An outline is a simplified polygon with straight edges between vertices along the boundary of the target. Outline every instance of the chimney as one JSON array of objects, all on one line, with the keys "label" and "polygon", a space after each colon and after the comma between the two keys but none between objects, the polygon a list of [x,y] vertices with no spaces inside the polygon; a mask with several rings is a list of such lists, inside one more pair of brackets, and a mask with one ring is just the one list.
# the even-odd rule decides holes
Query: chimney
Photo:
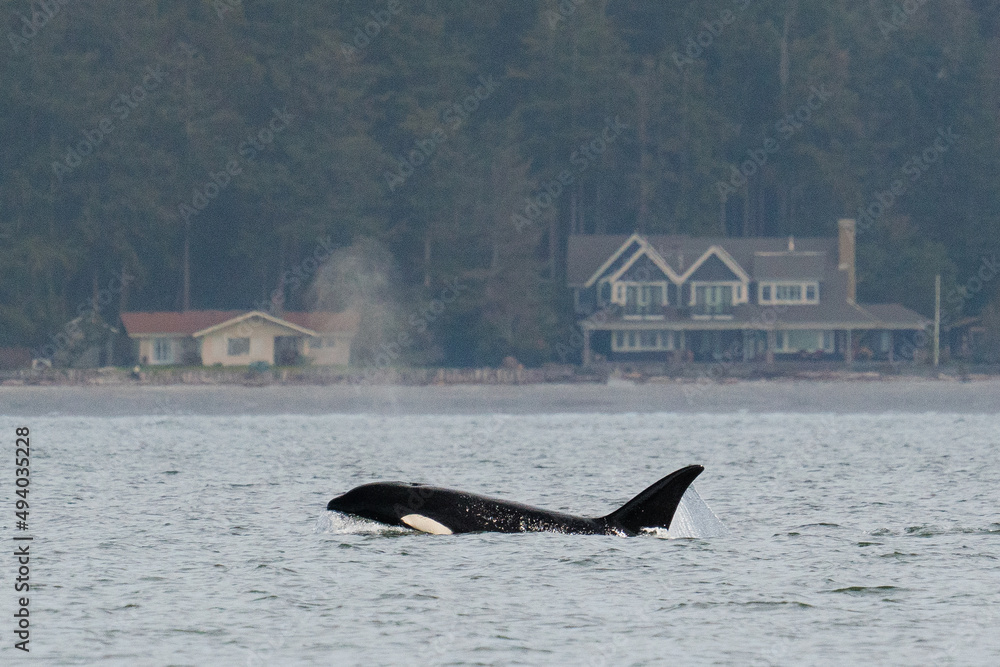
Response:
[{"label": "chimney", "polygon": [[847,272],[847,301],[854,305],[856,298],[855,246],[856,224],[854,219],[839,219],[838,223],[839,235],[839,264],[838,269]]}]

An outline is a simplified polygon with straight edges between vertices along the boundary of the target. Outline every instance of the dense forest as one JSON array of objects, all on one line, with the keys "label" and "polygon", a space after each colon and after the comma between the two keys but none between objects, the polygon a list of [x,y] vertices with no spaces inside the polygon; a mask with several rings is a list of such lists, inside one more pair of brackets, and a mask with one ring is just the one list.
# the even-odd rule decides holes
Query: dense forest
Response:
[{"label": "dense forest", "polygon": [[494,364],[510,353],[529,364],[555,359],[557,346],[571,337],[573,317],[563,279],[566,238],[572,233],[648,232],[738,236],[835,234],[837,218],[857,217],[862,301],[897,301],[930,315],[935,274],[941,273],[951,317],[990,309],[1000,283],[974,279],[1000,255],[1000,0],[697,0],[520,0],[516,2],[298,0],[0,0],[4,29],[0,52],[0,346],[40,346],[92,304],[114,326],[121,310],[336,306],[352,295],[377,303],[386,319],[424,334],[403,355],[415,363]]}]

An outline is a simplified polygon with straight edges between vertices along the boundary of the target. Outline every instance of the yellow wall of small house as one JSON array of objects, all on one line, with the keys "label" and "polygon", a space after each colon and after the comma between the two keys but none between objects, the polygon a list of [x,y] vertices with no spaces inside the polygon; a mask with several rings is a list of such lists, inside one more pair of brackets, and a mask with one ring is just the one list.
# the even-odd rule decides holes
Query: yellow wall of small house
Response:
[{"label": "yellow wall of small house", "polygon": [[[313,365],[347,365],[350,360],[350,351],[353,335],[345,334],[323,334],[324,344],[322,348],[313,348],[307,342],[304,348],[304,353]],[[331,347],[326,344],[327,339],[335,338],[335,344]]]},{"label": "yellow wall of small house", "polygon": [[[262,361],[274,364],[274,340],[275,336],[296,335],[293,331],[259,318],[253,318],[201,337],[202,341],[202,361],[205,366],[220,364],[225,366],[246,365],[255,362]],[[228,352],[228,342],[229,338],[250,338],[250,349],[249,354],[230,356]]]}]

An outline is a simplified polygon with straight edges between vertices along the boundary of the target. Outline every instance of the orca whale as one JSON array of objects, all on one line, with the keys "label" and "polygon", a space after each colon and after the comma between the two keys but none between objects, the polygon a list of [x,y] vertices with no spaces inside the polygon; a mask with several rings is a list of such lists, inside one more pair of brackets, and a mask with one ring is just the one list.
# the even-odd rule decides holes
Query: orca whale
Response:
[{"label": "orca whale", "polygon": [[701,465],[692,465],[675,471],[651,485],[620,508],[605,516],[590,518],[550,511],[522,504],[466,492],[414,483],[394,482],[369,483],[355,488],[329,501],[326,509],[356,516],[393,526],[403,526],[434,534],[453,534],[475,532],[497,532],[506,533],[550,531],[571,534],[590,534],[634,536],[644,528],[669,528],[676,509],[686,489],[703,470]]}]

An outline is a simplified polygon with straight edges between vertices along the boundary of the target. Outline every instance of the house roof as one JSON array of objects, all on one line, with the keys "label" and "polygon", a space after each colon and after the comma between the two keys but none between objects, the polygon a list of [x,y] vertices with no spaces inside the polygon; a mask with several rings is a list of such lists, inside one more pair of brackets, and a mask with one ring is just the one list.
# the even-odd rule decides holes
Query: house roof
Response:
[{"label": "house roof", "polygon": [[134,336],[148,334],[167,334],[190,335],[202,329],[237,317],[247,311],[199,310],[182,312],[121,312],[121,319],[129,335]]},{"label": "house roof", "polygon": [[[184,312],[125,312],[120,315],[129,336],[138,337],[156,334],[163,335],[190,336],[249,314],[255,311],[229,310],[193,310]],[[277,319],[298,328],[310,330],[310,336],[315,333],[356,332],[361,316],[355,311],[345,311],[340,313],[316,312],[285,312],[282,317]]]},{"label": "house roof", "polygon": [[[692,278],[696,274],[704,274],[704,278],[700,275],[698,279],[709,280],[723,279],[727,280],[734,277],[740,280],[749,280],[750,276],[746,272],[725,249],[718,245],[711,245],[680,277],[682,281]],[[713,257],[716,261],[713,267],[710,261]]]},{"label": "house roof", "polygon": [[752,274],[756,280],[823,280],[827,258],[824,252],[787,251],[783,252],[758,252],[754,253],[753,259]]},{"label": "house roof", "polygon": [[869,312],[881,323],[887,325],[887,328],[896,328],[892,325],[900,325],[925,326],[929,324],[929,320],[918,313],[906,308],[900,304],[867,304],[862,306]]},{"label": "house roof", "polygon": [[300,326],[283,319],[271,315],[262,311],[250,311],[231,319],[208,327],[199,331],[194,332],[191,336],[198,338],[236,325],[242,322],[255,319],[259,319],[269,321],[274,324],[297,332],[307,336],[313,337],[317,335],[314,331]]},{"label": "house roof", "polygon": [[[788,238],[770,238],[694,237],[675,235],[651,235],[643,237],[678,275],[682,275],[713,246],[719,246],[741,267],[757,280],[755,261],[757,253],[768,253],[797,257],[793,262],[801,262],[787,270],[797,274],[801,272],[813,273],[820,264],[824,271],[823,278],[829,279],[839,258],[837,237],[795,238],[795,252],[788,253]],[[571,235],[568,240],[567,257],[567,284],[572,287],[583,287],[594,274],[632,235]],[[797,259],[812,256],[812,259]],[[792,274],[789,278],[799,278]],[[766,276],[780,278],[785,276]]]}]

